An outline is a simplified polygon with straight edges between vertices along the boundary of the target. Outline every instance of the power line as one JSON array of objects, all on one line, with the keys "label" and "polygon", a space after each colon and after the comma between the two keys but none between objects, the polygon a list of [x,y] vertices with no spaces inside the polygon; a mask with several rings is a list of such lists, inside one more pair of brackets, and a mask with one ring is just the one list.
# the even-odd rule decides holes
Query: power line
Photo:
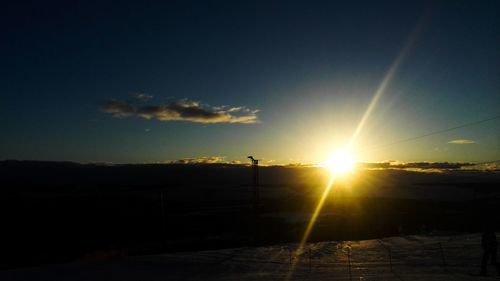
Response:
[{"label": "power line", "polygon": [[467,127],[480,124],[486,122],[494,120],[500,118],[500,114],[496,116],[492,117],[472,122],[449,128],[441,130],[435,131],[422,135],[404,139],[382,145],[375,147],[370,148],[364,150],[376,150],[402,143],[412,141],[430,136],[439,134],[466,127]]}]

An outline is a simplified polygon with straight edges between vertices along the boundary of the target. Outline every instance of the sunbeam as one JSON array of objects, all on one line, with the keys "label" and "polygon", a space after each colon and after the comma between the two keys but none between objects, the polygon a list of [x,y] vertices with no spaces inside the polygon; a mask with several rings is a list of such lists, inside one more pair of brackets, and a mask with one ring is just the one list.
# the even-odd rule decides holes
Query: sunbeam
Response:
[{"label": "sunbeam", "polygon": [[384,77],[384,78],[375,92],[371,101],[368,107],[362,117],[359,123],[350,140],[349,147],[353,147],[359,135],[366,123],[369,117],[376,106],[378,102],[385,92],[388,86],[394,77],[397,71],[415,42],[424,24],[424,20],[421,20],[414,30],[406,43],[400,52]]},{"label": "sunbeam", "polygon": [[387,87],[392,80],[394,76],[407,54],[414,42],[418,31],[418,27],[413,33],[407,43],[397,57],[384,77],[384,78],[375,92],[371,101],[352,136],[350,142],[349,147],[353,147],[359,135],[366,123],[366,122],[380,99],[383,95],[387,88]]},{"label": "sunbeam", "polygon": [[[348,146],[348,150],[352,150],[355,144],[357,139],[378,102],[383,95],[409,51],[413,45],[424,23],[421,21],[412,32],[410,37],[400,52],[384,77],[384,78],[375,92],[369,105],[362,117],[351,138]],[[305,244],[308,240],[309,236],[312,231],[326,199],[332,188],[338,172],[333,171],[330,179],[309,221],[296,253],[301,253]],[[286,280],[290,280],[293,274],[297,262],[294,260],[287,276]]]},{"label": "sunbeam", "polygon": [[[307,241],[317,219],[320,213],[326,199],[334,183],[336,177],[336,173],[332,173],[331,177],[313,213],[302,238],[298,248],[295,252],[297,254],[302,252],[304,246]],[[292,263],[291,268],[285,280],[290,280],[293,274],[297,261],[295,258]]]}]

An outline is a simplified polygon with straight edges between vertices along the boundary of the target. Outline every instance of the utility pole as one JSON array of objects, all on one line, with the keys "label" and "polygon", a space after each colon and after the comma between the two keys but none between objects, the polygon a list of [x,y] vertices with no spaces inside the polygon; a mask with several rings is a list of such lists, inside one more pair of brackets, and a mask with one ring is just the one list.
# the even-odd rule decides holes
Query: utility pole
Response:
[{"label": "utility pole", "polygon": [[166,239],[164,238],[167,231],[166,218],[166,211],[165,213],[166,206],[165,199],[165,195],[163,190],[161,190],[160,193],[160,205],[161,221],[162,235],[162,239]]},{"label": "utility pole", "polygon": [[258,160],[253,158],[253,156],[249,156],[247,157],[251,160],[253,173],[253,200],[254,210],[256,214],[258,213],[259,197],[259,191],[258,187],[259,183]]}]

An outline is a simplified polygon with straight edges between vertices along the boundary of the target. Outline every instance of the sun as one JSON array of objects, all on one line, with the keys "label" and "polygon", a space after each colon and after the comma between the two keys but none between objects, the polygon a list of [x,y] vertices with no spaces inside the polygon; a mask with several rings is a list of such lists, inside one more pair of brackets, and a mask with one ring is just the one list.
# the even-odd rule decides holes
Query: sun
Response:
[{"label": "sun", "polygon": [[336,152],[328,159],[328,160],[323,163],[323,166],[327,167],[329,169],[334,173],[339,174],[344,174],[348,173],[352,171],[355,165],[355,160],[352,153],[350,151],[346,150],[340,150]]}]

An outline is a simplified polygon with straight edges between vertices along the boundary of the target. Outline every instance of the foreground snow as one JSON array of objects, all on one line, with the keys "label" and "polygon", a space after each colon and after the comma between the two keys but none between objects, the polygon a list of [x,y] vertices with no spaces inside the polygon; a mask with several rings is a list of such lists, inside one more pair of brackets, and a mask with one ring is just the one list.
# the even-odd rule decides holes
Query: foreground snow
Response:
[{"label": "foreground snow", "polygon": [[[118,260],[96,263],[74,263],[36,268],[15,270],[0,272],[0,280],[288,280],[361,280],[365,281],[374,280],[496,280],[496,273],[493,267],[489,265],[489,277],[478,277],[481,252],[479,233],[469,235],[437,237],[429,236],[413,236],[395,237],[373,240],[310,243],[305,246],[303,253],[295,254],[298,244],[292,244],[252,248],[240,248],[210,251],[191,252],[123,258]],[[349,259],[351,265],[349,274]]]}]

